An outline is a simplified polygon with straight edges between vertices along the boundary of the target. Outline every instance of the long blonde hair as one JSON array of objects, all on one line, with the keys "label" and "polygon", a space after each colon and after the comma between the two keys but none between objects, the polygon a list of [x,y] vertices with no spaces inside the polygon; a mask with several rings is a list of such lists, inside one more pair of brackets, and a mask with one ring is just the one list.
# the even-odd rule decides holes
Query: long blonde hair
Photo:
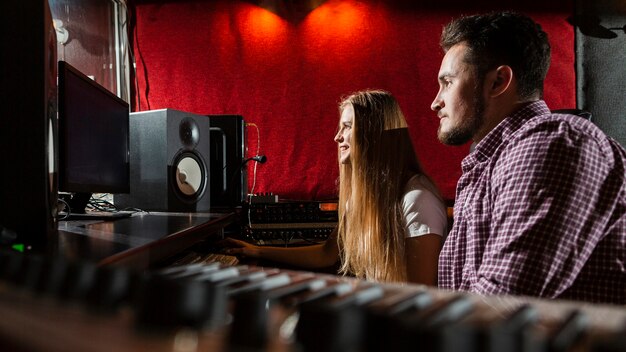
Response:
[{"label": "long blonde hair", "polygon": [[342,100],[339,106],[340,112],[350,104],[354,109],[354,117],[350,150],[350,163],[340,164],[339,189],[339,211],[338,242],[342,261],[340,272],[377,281],[407,281],[405,251],[405,222],[402,207],[402,200],[406,183],[414,175],[423,173],[414,151],[408,131],[406,120],[395,98],[389,92],[378,90],[368,90],[355,93]]}]

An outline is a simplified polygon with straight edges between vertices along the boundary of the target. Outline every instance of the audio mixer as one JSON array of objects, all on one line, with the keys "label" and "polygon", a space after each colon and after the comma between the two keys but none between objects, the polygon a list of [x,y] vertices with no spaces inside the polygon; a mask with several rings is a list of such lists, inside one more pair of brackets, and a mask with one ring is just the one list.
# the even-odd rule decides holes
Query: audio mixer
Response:
[{"label": "audio mixer", "polygon": [[337,201],[289,201],[285,200],[276,202],[251,202],[246,212],[247,220],[243,225],[243,232],[248,239],[260,245],[282,245],[289,246],[313,244],[325,241],[338,224]]}]

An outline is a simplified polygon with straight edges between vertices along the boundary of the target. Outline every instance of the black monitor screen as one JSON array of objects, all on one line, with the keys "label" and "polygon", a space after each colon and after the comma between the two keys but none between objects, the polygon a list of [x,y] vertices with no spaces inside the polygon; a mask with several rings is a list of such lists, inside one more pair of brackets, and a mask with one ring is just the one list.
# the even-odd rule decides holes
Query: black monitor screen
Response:
[{"label": "black monitor screen", "polygon": [[67,63],[59,61],[59,104],[58,108],[59,118],[59,191],[68,192],[97,193],[130,193],[129,142],[129,104]]}]

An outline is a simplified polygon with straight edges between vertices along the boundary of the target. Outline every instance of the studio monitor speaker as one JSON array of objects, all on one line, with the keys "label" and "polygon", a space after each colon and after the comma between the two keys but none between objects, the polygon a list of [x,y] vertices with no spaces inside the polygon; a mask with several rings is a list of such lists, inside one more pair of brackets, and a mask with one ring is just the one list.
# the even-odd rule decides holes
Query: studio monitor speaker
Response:
[{"label": "studio monitor speaker", "polygon": [[169,109],[130,113],[130,172],[131,176],[130,193],[113,195],[116,208],[135,208],[147,210],[193,212],[210,210],[210,171],[208,159],[210,148],[210,124],[207,116]]},{"label": "studio monitor speaker", "polygon": [[1,1],[0,8],[3,18],[0,22],[0,39],[7,50],[2,56],[0,67],[0,94],[2,101],[0,108],[0,161],[2,168],[0,175],[0,246],[19,243],[45,250],[50,239],[57,231],[56,213],[57,205],[57,162],[56,75],[57,71],[56,36],[47,0],[40,1]]},{"label": "studio monitor speaker", "polygon": [[215,208],[230,208],[242,205],[245,200],[247,189],[247,168],[243,163],[246,149],[245,138],[245,121],[241,115],[208,115],[210,122],[211,147],[210,151],[211,191],[211,205]]}]

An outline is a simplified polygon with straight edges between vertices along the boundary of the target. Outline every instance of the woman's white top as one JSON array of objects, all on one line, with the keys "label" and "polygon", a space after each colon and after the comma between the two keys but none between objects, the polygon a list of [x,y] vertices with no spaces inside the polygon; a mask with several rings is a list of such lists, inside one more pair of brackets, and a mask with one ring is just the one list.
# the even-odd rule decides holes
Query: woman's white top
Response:
[{"label": "woman's white top", "polygon": [[448,232],[448,221],[446,208],[435,187],[429,179],[422,175],[415,175],[407,182],[403,199],[403,211],[405,219],[406,231],[406,237],[416,237],[431,233],[439,235],[445,239]]}]

